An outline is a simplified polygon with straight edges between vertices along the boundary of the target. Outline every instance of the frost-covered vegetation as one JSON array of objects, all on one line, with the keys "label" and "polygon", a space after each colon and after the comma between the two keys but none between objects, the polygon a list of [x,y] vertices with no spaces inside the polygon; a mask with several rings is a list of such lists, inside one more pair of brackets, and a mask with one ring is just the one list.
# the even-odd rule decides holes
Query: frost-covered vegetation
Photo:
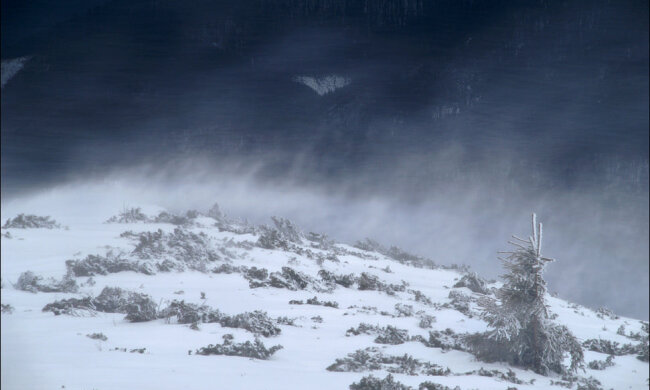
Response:
[{"label": "frost-covered vegetation", "polygon": [[[542,224],[537,225],[534,213],[532,219],[532,235],[527,241],[514,236],[515,241],[510,243],[516,247],[513,252],[505,252],[508,256],[502,260],[508,273],[504,275],[504,284],[497,292],[497,301],[487,297],[482,300],[483,317],[488,323],[491,329],[483,334],[475,334],[466,338],[473,352],[481,359],[488,361],[502,361],[529,368],[545,376],[552,371],[559,373],[574,371],[582,367],[584,356],[582,348],[579,342],[566,326],[551,322],[546,301],[546,284],[542,275],[545,265],[553,260],[541,256],[542,240]],[[570,354],[571,362],[569,367],[564,366],[564,358],[566,353]]]},{"label": "frost-covered vegetation", "polygon": [[196,351],[196,354],[201,355],[221,355],[245,357],[263,360],[268,360],[274,353],[283,348],[281,345],[276,345],[268,348],[257,337],[254,342],[248,341],[241,343],[234,343],[233,341],[234,337],[230,334],[223,335],[223,344],[211,344]]},{"label": "frost-covered vegetation", "polygon": [[13,218],[9,218],[2,227],[4,229],[31,229],[40,228],[51,229],[55,229],[62,228],[60,224],[49,216],[38,216],[29,214],[27,215],[22,213]]},{"label": "frost-covered vegetation", "polygon": [[[111,364],[125,368],[116,356],[140,358],[143,365],[157,358],[200,376],[205,363],[220,378],[244,388],[256,388],[277,371],[301,373],[294,383],[270,384],[270,388],[303,388],[322,383],[329,388],[447,390],[460,389],[551,388],[591,389],[624,388],[639,381],[648,360],[648,325],[604,310],[594,311],[547,296],[541,272],[547,260],[541,257],[541,225],[504,260],[508,272],[501,287],[460,266],[442,267],[425,258],[368,239],[353,246],[339,243],[323,234],[303,231],[289,220],[273,217],[271,225],[257,226],[227,217],[216,205],[206,212],[144,214],[141,208],[127,208],[104,224],[105,216],[96,221],[97,232],[86,236],[73,226],[71,232],[86,238],[65,243],[70,249],[49,257],[45,246],[35,256],[24,250],[32,238],[29,233],[56,234],[48,231],[21,232],[25,240],[3,240],[3,257],[3,280],[16,281],[3,286],[3,297],[19,308],[3,303],[3,343],[16,347],[32,333],[26,323],[38,318],[45,324],[65,326],[55,331],[85,340],[76,352],[84,357],[81,366],[94,360],[87,347],[97,354],[112,353]],[[35,354],[35,359],[53,366],[60,364],[63,345],[54,338],[38,341],[49,354]],[[109,388],[112,379],[94,379]],[[5,323],[14,327],[6,334]],[[221,355],[210,358],[195,355]],[[170,384],[174,378],[163,375]],[[50,353],[60,360],[49,360]]]}]

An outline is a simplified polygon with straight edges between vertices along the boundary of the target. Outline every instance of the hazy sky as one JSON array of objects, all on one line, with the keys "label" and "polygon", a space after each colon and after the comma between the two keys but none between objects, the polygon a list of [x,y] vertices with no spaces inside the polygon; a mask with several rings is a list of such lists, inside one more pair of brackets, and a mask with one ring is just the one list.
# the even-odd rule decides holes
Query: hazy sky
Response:
[{"label": "hazy sky", "polygon": [[[2,87],[2,204],[29,193],[69,182],[92,181],[94,189],[120,184],[122,202],[157,201],[170,208],[201,207],[218,200],[228,212],[260,221],[278,213],[295,219],[307,229],[324,231],[345,242],[372,236],[388,245],[396,244],[442,263],[465,262],[492,278],[498,275],[495,250],[503,250],[510,233],[526,234],[530,212],[536,211],[548,226],[548,254],[559,259],[548,269],[549,287],[564,296],[592,306],[607,305],[621,313],[648,319],[648,1],[399,1],[275,0],[174,2],[117,0],[110,1],[2,2],[2,70],[11,58],[27,57],[23,68]],[[307,84],[326,80],[346,80],[332,93],[319,94]],[[127,191],[142,184],[159,191]]]}]

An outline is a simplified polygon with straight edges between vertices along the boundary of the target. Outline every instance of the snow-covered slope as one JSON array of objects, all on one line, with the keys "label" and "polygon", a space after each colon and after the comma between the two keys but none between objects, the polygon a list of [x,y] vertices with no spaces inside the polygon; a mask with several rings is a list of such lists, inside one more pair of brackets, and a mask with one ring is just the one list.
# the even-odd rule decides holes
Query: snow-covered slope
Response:
[{"label": "snow-covered slope", "polygon": [[[459,344],[459,334],[486,330],[486,323],[480,319],[476,300],[484,293],[491,294],[497,283],[483,285],[461,267],[437,267],[434,262],[368,241],[353,246],[334,242],[321,235],[301,231],[287,220],[273,218],[271,226],[254,226],[225,217],[217,208],[202,213],[172,214],[151,205],[138,210],[99,210],[50,215],[59,225],[17,214],[39,212],[31,210],[4,210],[2,236],[2,389],[346,389],[370,374],[383,380],[390,372],[394,380],[415,388],[437,389],[434,384],[465,389],[587,388],[588,378],[596,379],[604,389],[647,389],[648,363],[638,360],[634,352],[613,357],[613,366],[600,370],[588,368],[570,383],[558,376],[545,377],[504,363],[479,362]],[[643,331],[641,321],[592,310],[549,296],[550,311],[583,342],[595,338],[636,346],[635,334]],[[610,355],[585,349],[585,362],[604,361]],[[110,291],[105,287],[119,287],[122,301],[109,309]],[[454,286],[462,280],[479,282],[471,288]],[[269,357],[262,359],[229,355],[225,352]],[[237,349],[238,344],[258,339],[265,346],[246,344]],[[23,228],[36,223],[48,228]],[[211,350],[221,353],[201,355]],[[223,345],[202,350],[209,345]]]}]

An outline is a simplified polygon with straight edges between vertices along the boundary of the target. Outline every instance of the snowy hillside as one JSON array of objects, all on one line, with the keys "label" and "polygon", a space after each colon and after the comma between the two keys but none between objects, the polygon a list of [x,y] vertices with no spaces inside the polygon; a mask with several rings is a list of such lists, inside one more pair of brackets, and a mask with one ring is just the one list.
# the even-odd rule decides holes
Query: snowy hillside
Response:
[{"label": "snowy hillside", "polygon": [[[42,208],[2,210],[2,389],[395,389],[410,388],[419,389],[644,389],[648,387],[647,330],[641,321],[617,316],[604,310],[597,312],[547,295],[547,301],[554,323],[565,324],[584,346],[585,368],[575,374],[543,376],[505,363],[478,361],[463,343],[463,335],[487,330],[487,323],[480,318],[479,298],[493,295],[500,283],[489,283],[460,267],[440,267],[432,261],[369,240],[352,245],[334,242],[319,233],[304,232],[284,218],[273,218],[268,226],[256,226],[225,216],[217,207],[177,214],[143,204],[141,208],[101,209],[53,213]],[[645,362],[638,358],[645,342]]]}]

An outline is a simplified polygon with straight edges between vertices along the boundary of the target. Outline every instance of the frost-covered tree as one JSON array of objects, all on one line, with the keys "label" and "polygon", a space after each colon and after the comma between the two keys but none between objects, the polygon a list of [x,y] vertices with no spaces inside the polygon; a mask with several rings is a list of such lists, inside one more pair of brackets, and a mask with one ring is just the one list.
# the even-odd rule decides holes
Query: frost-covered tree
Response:
[{"label": "frost-covered tree", "polygon": [[[516,248],[510,252],[501,252],[505,257],[500,258],[508,272],[502,276],[505,284],[497,291],[497,300],[487,297],[481,301],[483,308],[483,317],[488,323],[491,329],[485,333],[468,336],[468,344],[479,358],[489,361],[505,361],[512,364],[530,368],[536,372],[545,375],[552,371],[563,373],[576,370],[582,366],[584,360],[582,348],[577,340],[564,325],[552,324],[545,300],[546,290],[546,283],[543,278],[543,271],[546,265],[553,260],[542,256],[542,223],[537,224],[535,213],[532,217],[532,235],[526,240],[513,236],[514,240],[509,242]],[[564,366],[564,358],[567,353],[572,357],[569,367]]]}]

